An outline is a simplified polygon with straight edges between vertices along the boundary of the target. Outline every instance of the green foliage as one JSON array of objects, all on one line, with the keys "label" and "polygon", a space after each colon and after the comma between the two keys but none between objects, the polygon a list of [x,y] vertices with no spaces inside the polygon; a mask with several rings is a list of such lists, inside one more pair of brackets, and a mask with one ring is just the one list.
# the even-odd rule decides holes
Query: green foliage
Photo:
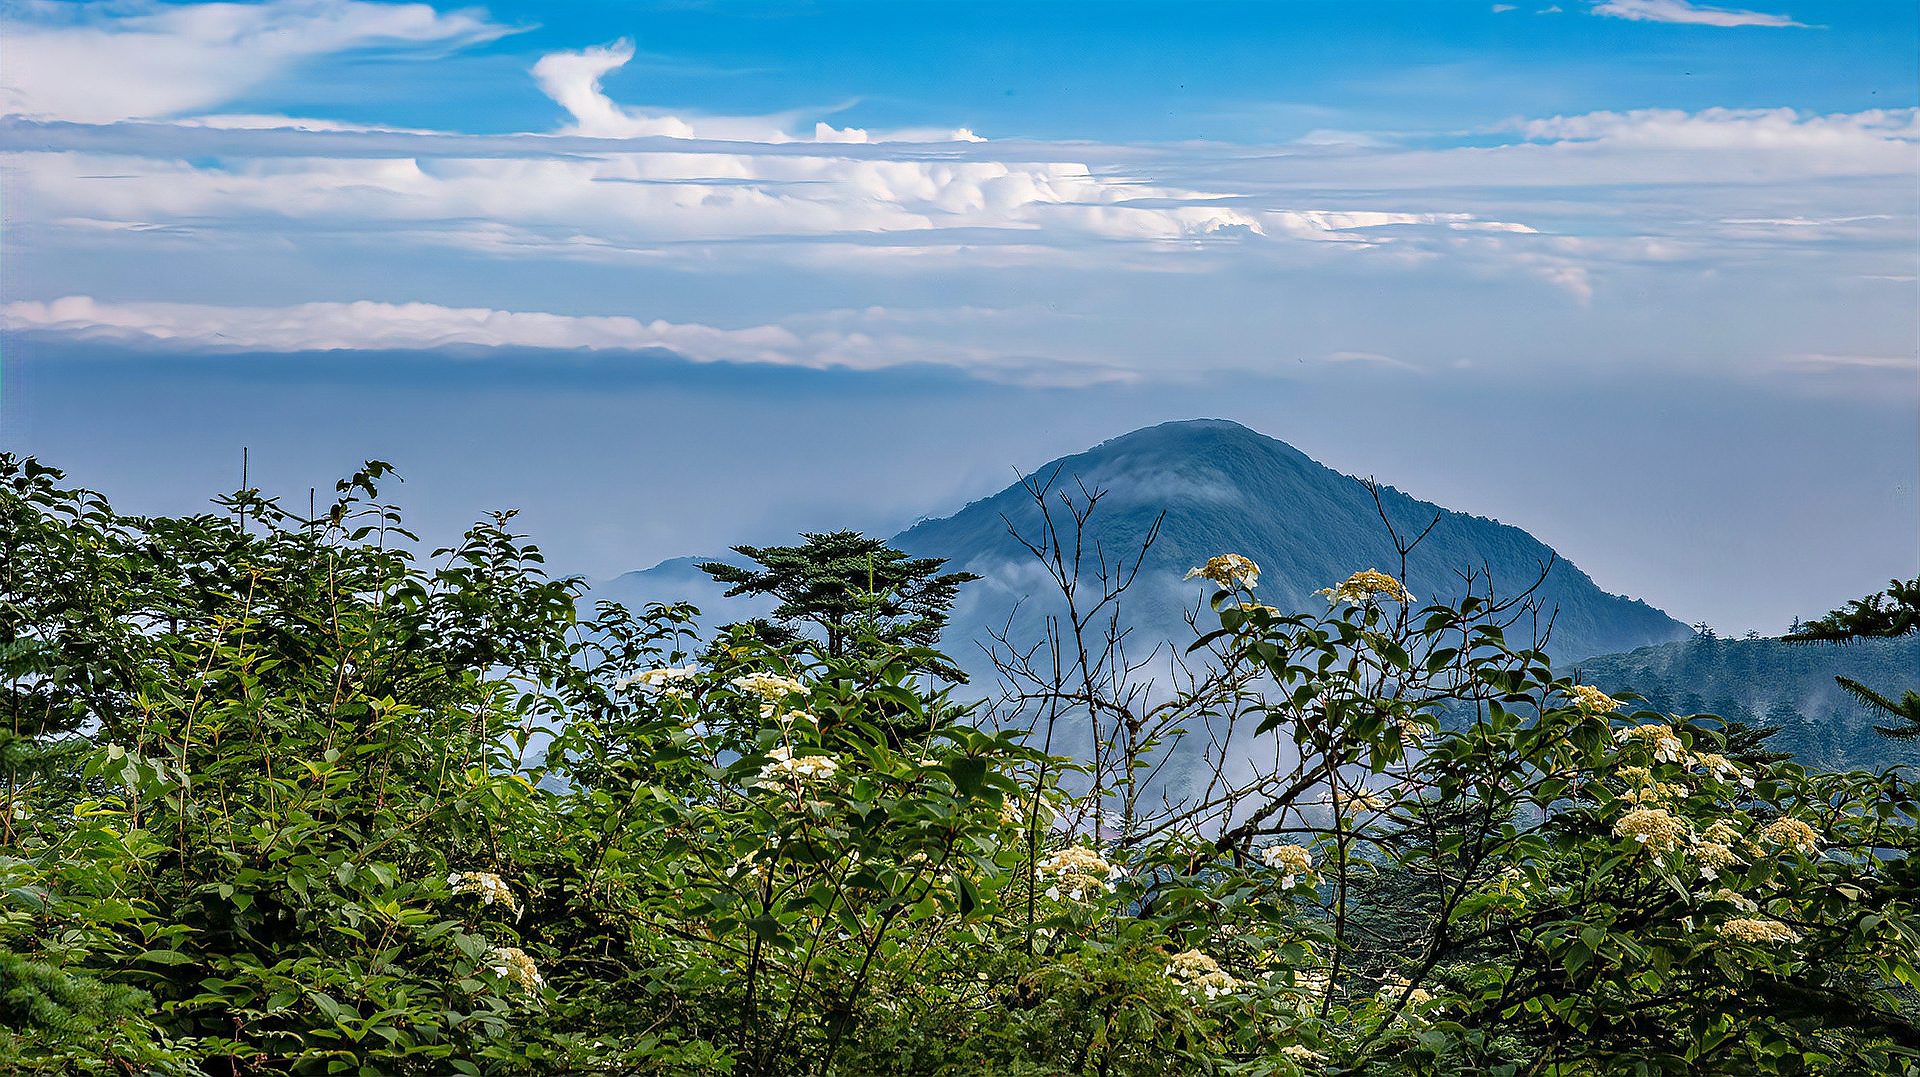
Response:
[{"label": "green foliage", "polygon": [[[1510,645],[1483,598],[1410,610],[1374,591],[1302,616],[1258,605],[1240,588],[1213,596],[1220,629],[1200,642],[1220,671],[1175,693],[1200,717],[1234,714],[1272,762],[1147,807],[1121,787],[1079,781],[1095,764],[1047,755],[916,675],[939,657],[907,636],[855,632],[841,646],[773,645],[745,629],[697,641],[686,607],[576,611],[577,581],[547,577],[538,552],[494,517],[425,557],[378,493],[388,469],[370,464],[313,520],[244,491],[215,516],[124,518],[40,466],[4,458],[6,687],[11,727],[0,769],[0,1066],[24,1073],[705,1074],[1899,1073],[1918,1061],[1915,789],[1903,772],[1824,774],[1774,757],[1718,718],[1635,711],[1554,672],[1542,653]],[[1123,765],[1124,782],[1147,781],[1151,756]]]}]

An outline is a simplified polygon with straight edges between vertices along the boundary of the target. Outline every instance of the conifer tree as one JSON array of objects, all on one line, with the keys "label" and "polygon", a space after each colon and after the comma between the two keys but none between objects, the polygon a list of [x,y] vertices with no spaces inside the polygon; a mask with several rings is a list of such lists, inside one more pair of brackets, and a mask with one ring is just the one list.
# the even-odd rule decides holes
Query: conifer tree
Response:
[{"label": "conifer tree", "polygon": [[[718,582],[730,585],[726,596],[768,595],[780,600],[771,618],[790,633],[808,624],[821,630],[827,655],[836,658],[857,655],[863,637],[894,646],[933,648],[948,619],[960,585],[981,578],[970,572],[941,573],[945,558],[913,558],[880,540],[849,530],[826,533],[804,533],[802,545],[759,547],[741,545],[732,549],[756,563],[756,567],[744,568],[722,562],[704,562],[697,567]],[[923,669],[952,681],[965,682],[965,674],[950,662],[929,658]]]},{"label": "conifer tree", "polygon": [[[1794,630],[1785,636],[1787,640],[1846,642],[1862,638],[1894,638],[1920,631],[1920,575],[1909,581],[1890,580],[1888,589],[1851,602],[1811,622],[1801,623],[1796,619]],[[1849,677],[1837,676],[1835,680],[1843,690],[1874,712],[1895,720],[1891,725],[1875,725],[1876,732],[1894,739],[1920,739],[1920,691],[1906,690],[1897,701]]]}]

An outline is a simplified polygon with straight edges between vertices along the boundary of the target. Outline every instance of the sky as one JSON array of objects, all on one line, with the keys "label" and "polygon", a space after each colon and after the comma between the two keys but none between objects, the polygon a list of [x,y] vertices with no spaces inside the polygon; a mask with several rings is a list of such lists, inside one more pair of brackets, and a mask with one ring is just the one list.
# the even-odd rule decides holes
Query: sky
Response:
[{"label": "sky", "polygon": [[1920,8],[1908,2],[1568,0],[1557,3],[502,3],[474,6],[310,0],[241,4],[0,1],[0,449],[39,455],[133,512],[192,512],[237,481],[243,445],[256,483],[296,501],[371,457],[392,460],[408,480],[401,497],[430,536],[510,506],[559,570],[597,577],[829,526],[885,532],[993,492],[1023,470],[1149,423],[1204,416],[1235,418],[1342,470],[1530,530],[1612,589],[1728,632],[1769,632],[1920,570]]}]

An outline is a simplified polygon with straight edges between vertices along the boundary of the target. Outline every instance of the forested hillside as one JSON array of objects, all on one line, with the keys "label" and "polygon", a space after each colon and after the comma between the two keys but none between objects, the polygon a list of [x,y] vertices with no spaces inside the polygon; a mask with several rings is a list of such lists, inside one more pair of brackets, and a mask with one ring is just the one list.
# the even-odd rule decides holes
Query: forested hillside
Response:
[{"label": "forested hillside", "polygon": [[1810,766],[1833,769],[1920,762],[1920,742],[1891,740],[1873,732],[1877,717],[1839,687],[1833,678],[1842,675],[1894,696],[1920,682],[1920,634],[1890,639],[1862,639],[1845,642],[1792,642],[1774,638],[1737,639],[1702,636],[1669,644],[1587,659],[1570,667],[1581,679],[1613,694],[1631,691],[1645,697],[1651,709],[1678,714],[1712,713],[1751,725],[1778,728],[1769,744]]}]

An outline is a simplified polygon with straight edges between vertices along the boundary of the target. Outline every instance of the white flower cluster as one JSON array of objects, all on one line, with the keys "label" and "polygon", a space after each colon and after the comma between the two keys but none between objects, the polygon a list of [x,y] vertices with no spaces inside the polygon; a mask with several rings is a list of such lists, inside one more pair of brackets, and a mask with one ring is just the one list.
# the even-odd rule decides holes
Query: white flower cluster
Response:
[{"label": "white flower cluster", "polygon": [[1693,757],[1692,764],[1703,769],[1715,780],[1723,782],[1736,782],[1749,790],[1755,785],[1753,777],[1745,774],[1739,766],[1719,753],[1700,753]]},{"label": "white flower cluster", "polygon": [[1378,813],[1386,810],[1387,802],[1379,793],[1364,786],[1360,786],[1349,790],[1343,790],[1340,798],[1342,811],[1350,817],[1366,813]]},{"label": "white flower cluster", "polygon": [[1775,920],[1763,918],[1736,918],[1725,921],[1717,929],[1717,933],[1722,937],[1741,943],[1761,945],[1798,942],[1801,936],[1785,924]]},{"label": "white flower cluster", "polygon": [[1314,593],[1327,596],[1330,607],[1344,604],[1365,605],[1380,595],[1406,606],[1415,600],[1402,583],[1389,574],[1370,569],[1354,573],[1341,583],[1333,587],[1320,589]]},{"label": "white flower cluster", "polygon": [[1169,977],[1179,982],[1182,991],[1190,995],[1198,993],[1209,999],[1233,992],[1239,985],[1238,981],[1222,969],[1214,959],[1195,948],[1171,956],[1165,971]]},{"label": "white flower cluster", "polygon": [[1081,901],[1089,901],[1103,890],[1114,890],[1114,882],[1124,871],[1106,862],[1091,849],[1077,845],[1058,850],[1039,865],[1039,873],[1053,880],[1045,892],[1047,897],[1057,900],[1064,898]]},{"label": "white flower cluster", "polygon": [[664,667],[643,671],[621,679],[615,683],[616,690],[638,685],[664,698],[679,699],[687,698],[690,693],[678,683],[694,678],[700,672],[697,666],[690,665],[682,667]]},{"label": "white flower cluster", "polygon": [[1760,838],[1763,843],[1794,849],[1806,855],[1812,855],[1819,850],[1819,837],[1812,827],[1800,820],[1789,817],[1783,817],[1771,823],[1761,831]]},{"label": "white flower cluster", "polygon": [[1250,559],[1238,554],[1223,554],[1210,558],[1203,566],[1189,570],[1184,579],[1205,578],[1225,588],[1245,587],[1250,589],[1256,587],[1261,569]]},{"label": "white flower cluster", "polygon": [[810,727],[817,726],[818,719],[810,710],[798,708],[788,708],[784,704],[768,700],[762,700],[759,706],[762,722],[771,725],[777,724],[783,731],[790,730],[796,723]]},{"label": "white flower cluster", "polygon": [[545,982],[534,961],[520,948],[508,946],[498,946],[493,948],[489,956],[489,969],[494,975],[506,980],[527,993],[537,992]]},{"label": "white flower cluster", "polygon": [[1640,807],[1622,816],[1614,825],[1613,832],[1616,836],[1630,838],[1656,853],[1673,852],[1686,846],[1692,838],[1691,826],[1687,821],[1660,807]]},{"label": "white flower cluster", "polygon": [[1701,878],[1709,881],[1717,879],[1721,871],[1737,866],[1740,862],[1740,856],[1729,843],[1704,840],[1693,845],[1691,854],[1698,867]]},{"label": "white flower cluster", "polygon": [[1302,1044],[1295,1043],[1288,1045],[1281,1049],[1281,1054],[1299,1066],[1316,1065],[1328,1061],[1326,1056],[1309,1048]]},{"label": "white flower cluster", "polygon": [[1636,742],[1644,743],[1657,762],[1681,763],[1686,759],[1686,749],[1672,728],[1664,723],[1648,723],[1636,726],[1627,726],[1615,730],[1614,737],[1617,743],[1624,745]]},{"label": "white flower cluster", "polygon": [[496,874],[489,872],[456,872],[448,874],[446,883],[455,895],[470,893],[478,895],[483,905],[501,904],[509,911],[518,914],[519,908],[516,897],[507,883]]},{"label": "white flower cluster", "polygon": [[762,767],[757,783],[760,788],[776,791],[791,792],[797,789],[828,783],[834,778],[839,766],[838,762],[829,756],[795,756],[790,748],[779,745],[768,752],[769,762]]},{"label": "white flower cluster", "polygon": [[1745,896],[1735,891],[1724,887],[1703,896],[1703,900],[1711,902],[1722,902],[1732,905],[1743,912],[1750,914],[1758,912],[1759,908],[1758,904]]},{"label": "white flower cluster", "polygon": [[1601,714],[1609,713],[1622,706],[1619,702],[1596,687],[1589,685],[1573,685],[1568,691],[1576,706],[1583,710]]},{"label": "white flower cluster", "polygon": [[1414,986],[1405,977],[1390,973],[1382,981],[1376,996],[1383,1004],[1397,1005],[1404,996],[1405,1003],[1411,1006],[1419,1006],[1432,1001],[1433,997],[1429,991]]},{"label": "white flower cluster", "polygon": [[734,687],[744,692],[758,696],[769,702],[778,703],[795,694],[805,694],[807,690],[805,685],[798,680],[775,674],[760,672],[732,678],[730,682]]},{"label": "white flower cluster", "polygon": [[1291,889],[1301,877],[1312,878],[1312,857],[1307,849],[1297,844],[1277,844],[1268,846],[1261,853],[1263,863],[1268,867],[1283,872],[1279,884],[1284,889]]}]

